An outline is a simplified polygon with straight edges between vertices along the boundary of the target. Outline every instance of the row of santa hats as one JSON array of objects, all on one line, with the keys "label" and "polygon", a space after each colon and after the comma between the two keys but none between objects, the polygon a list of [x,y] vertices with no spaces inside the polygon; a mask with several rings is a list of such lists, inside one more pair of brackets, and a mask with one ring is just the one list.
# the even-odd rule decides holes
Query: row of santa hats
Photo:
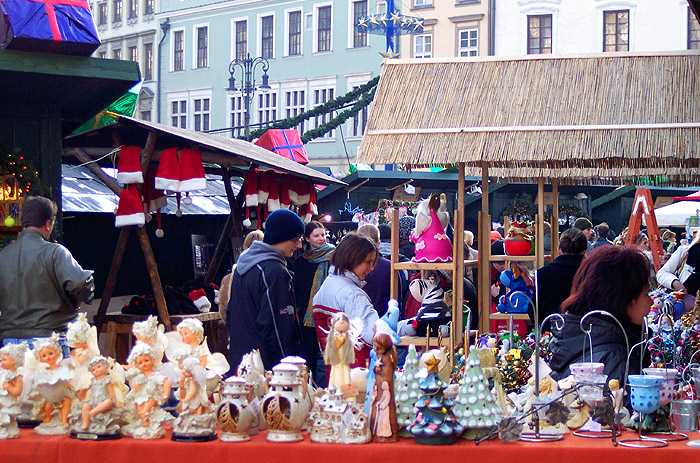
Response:
[{"label": "row of santa hats", "polygon": [[311,222],[313,216],[318,214],[315,186],[309,182],[292,178],[288,175],[271,170],[264,171],[253,168],[248,170],[244,176],[243,188],[245,199],[245,218],[242,224],[247,228],[259,228],[268,214],[279,209],[288,209],[295,210],[305,223]]},{"label": "row of santa hats", "polygon": [[[141,164],[141,148],[137,146],[121,146],[119,154],[117,181],[125,186],[120,193],[119,205],[116,211],[115,226],[120,227],[135,225],[140,226],[145,225],[147,213],[157,210],[158,229],[155,234],[161,238],[163,234],[160,219],[160,209],[167,204],[164,192],[166,190],[177,193],[178,210],[177,215],[181,215],[180,206],[180,193],[187,193],[208,188],[200,151],[192,149],[169,148],[162,151],[157,170],[149,169],[144,180]],[[140,194],[136,184],[143,184]],[[190,202],[189,196],[185,200],[186,204]]]}]

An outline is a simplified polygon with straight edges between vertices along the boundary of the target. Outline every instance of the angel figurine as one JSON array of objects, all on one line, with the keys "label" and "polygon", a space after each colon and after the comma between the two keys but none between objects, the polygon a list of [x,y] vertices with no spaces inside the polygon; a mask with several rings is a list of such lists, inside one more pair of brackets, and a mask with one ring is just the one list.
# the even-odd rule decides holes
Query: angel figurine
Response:
[{"label": "angel figurine", "polygon": [[2,369],[0,372],[0,439],[16,438],[19,437],[19,430],[15,418],[21,414],[20,401],[20,397],[23,391],[23,377],[19,369],[23,365],[24,361],[25,353],[28,349],[26,342],[21,344],[9,344],[0,349],[0,365]]},{"label": "angel figurine", "polygon": [[[133,325],[132,332],[138,343],[144,343],[150,346],[154,355],[154,370],[169,379],[171,384],[175,384],[178,380],[180,373],[177,365],[171,362],[163,362],[164,355],[168,342],[164,334],[165,327],[159,323],[156,317],[151,315],[145,321],[135,322]],[[123,367],[127,370],[127,377],[130,377],[138,373],[138,369],[134,368],[134,364],[128,364]]]},{"label": "angel figurine", "polygon": [[89,371],[88,365],[93,358],[100,355],[97,339],[97,332],[96,327],[89,325],[86,313],[80,313],[77,320],[69,324],[66,336],[67,343],[71,348],[70,358],[72,367],[74,371],[74,378],[72,382],[73,387],[79,400],[83,400],[91,383],[92,376]]},{"label": "angel figurine", "polygon": [[338,312],[333,315],[330,324],[330,329],[324,353],[324,360],[327,365],[331,365],[329,384],[335,386],[337,390],[350,383],[350,367],[355,361],[354,347],[350,333],[349,334],[350,322],[349,317],[343,312]]},{"label": "angel figurine", "polygon": [[89,362],[88,368],[92,376],[91,382],[80,410],[79,427],[72,432],[72,436],[77,438],[94,440],[115,439],[121,437],[120,427],[122,423],[122,410],[125,387],[123,380],[123,371],[118,364],[110,365],[110,359],[98,355]]},{"label": "angel figurine", "polygon": [[156,355],[148,344],[139,342],[133,348],[128,358],[128,362],[134,364],[139,372],[130,379],[131,391],[127,394],[127,399],[137,414],[136,422],[126,427],[125,432],[135,438],[146,439],[153,439],[162,437],[166,434],[161,425],[172,420],[172,416],[161,408],[170,395],[171,385],[170,380],[158,373],[154,369]]},{"label": "angel figurine", "polygon": [[35,342],[33,352],[38,363],[34,377],[34,384],[39,393],[39,397],[34,406],[34,414],[39,417],[43,416],[43,421],[34,431],[40,434],[59,435],[68,433],[68,420],[71,407],[75,394],[71,386],[71,382],[74,378],[74,374],[70,367],[70,360],[63,357],[58,334],[54,332],[51,337],[40,339]]},{"label": "angel figurine", "polygon": [[191,357],[182,361],[181,377],[179,382],[180,404],[180,413],[173,425],[173,440],[192,441],[206,441],[216,439],[216,419],[212,410],[213,406],[208,398],[206,388],[207,372],[198,359]]},{"label": "angel figurine", "polygon": [[186,358],[192,357],[197,358],[200,362],[201,366],[205,368],[207,373],[207,394],[211,395],[218,387],[221,377],[229,370],[229,366],[228,362],[223,354],[217,352],[212,354],[207,345],[202,322],[194,318],[186,318],[177,325],[177,333],[171,332],[164,334],[168,341],[166,355],[171,359],[176,359],[180,362]]}]

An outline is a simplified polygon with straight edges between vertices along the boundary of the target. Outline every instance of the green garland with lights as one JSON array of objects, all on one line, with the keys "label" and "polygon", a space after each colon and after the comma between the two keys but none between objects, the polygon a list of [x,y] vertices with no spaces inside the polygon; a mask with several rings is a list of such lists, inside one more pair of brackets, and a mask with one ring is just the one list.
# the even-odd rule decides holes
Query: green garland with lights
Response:
[{"label": "green garland with lights", "polygon": [[377,204],[376,210],[378,214],[378,221],[377,223],[381,224],[388,223],[386,215],[386,211],[387,207],[393,207],[395,210],[403,206],[407,207],[408,211],[412,211],[410,215],[414,215],[413,210],[418,204],[418,202],[406,201],[401,201],[381,199]]},{"label": "green garland with lights", "polygon": [[536,214],[534,206],[528,203],[520,201],[518,201],[513,204],[506,206],[501,212],[498,217],[499,220],[505,217],[519,217],[520,219],[533,220]]},{"label": "green garland with lights", "polygon": [[[249,141],[260,137],[269,129],[288,129],[294,127],[307,120],[339,109],[356,100],[358,100],[351,108],[338,114],[331,120],[315,129],[305,132],[302,137],[303,144],[327,133],[336,128],[350,118],[354,116],[365,107],[369,105],[373,99],[375,90],[379,80],[379,76],[377,76],[366,83],[347,93],[295,116],[284,119],[251,132],[249,136]],[[246,137],[240,137],[242,140]]]},{"label": "green garland with lights", "polygon": [[9,149],[4,147],[0,147],[0,175],[11,175],[16,179],[24,194],[39,194],[42,190],[41,183],[39,179],[38,172],[34,170],[32,163],[21,154],[18,149]]}]

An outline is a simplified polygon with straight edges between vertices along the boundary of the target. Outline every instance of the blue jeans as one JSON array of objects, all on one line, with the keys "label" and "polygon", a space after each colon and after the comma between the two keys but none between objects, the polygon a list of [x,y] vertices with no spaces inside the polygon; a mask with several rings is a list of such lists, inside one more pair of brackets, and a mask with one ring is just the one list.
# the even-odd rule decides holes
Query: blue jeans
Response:
[{"label": "blue jeans", "polygon": [[[31,350],[34,348],[34,343],[41,339],[47,339],[45,338],[38,337],[34,338],[5,338],[2,342],[3,346],[10,344],[21,344],[22,342],[26,342]],[[67,344],[65,336],[61,336],[59,339],[59,344],[62,350],[62,354],[64,358],[68,358],[70,355],[70,349]]]}]

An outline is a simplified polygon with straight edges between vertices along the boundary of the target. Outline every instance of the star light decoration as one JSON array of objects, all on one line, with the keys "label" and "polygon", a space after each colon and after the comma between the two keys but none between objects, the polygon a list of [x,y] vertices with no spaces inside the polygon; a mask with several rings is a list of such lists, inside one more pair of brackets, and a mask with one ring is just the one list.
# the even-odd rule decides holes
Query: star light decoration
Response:
[{"label": "star light decoration", "polygon": [[394,37],[405,34],[418,34],[423,32],[424,28],[424,20],[421,18],[405,16],[393,8],[393,0],[390,0],[386,7],[389,13],[379,14],[372,14],[365,17],[361,17],[357,19],[356,25],[361,32],[365,32],[382,35],[386,36],[387,52],[379,54],[387,58],[393,58],[399,56],[394,51]]}]

